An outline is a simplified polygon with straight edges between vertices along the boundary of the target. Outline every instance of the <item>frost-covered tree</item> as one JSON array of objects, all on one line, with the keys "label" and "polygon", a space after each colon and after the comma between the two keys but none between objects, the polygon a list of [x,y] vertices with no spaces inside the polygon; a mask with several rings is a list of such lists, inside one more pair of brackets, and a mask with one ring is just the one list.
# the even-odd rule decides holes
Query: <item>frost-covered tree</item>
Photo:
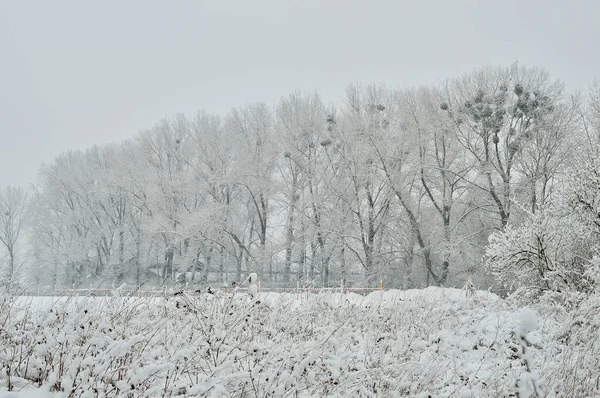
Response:
[{"label": "frost-covered tree", "polygon": [[[287,214],[286,219],[284,273],[284,278],[288,281],[292,262],[298,263],[297,273],[301,279],[307,278],[313,281],[319,274],[322,283],[328,286],[329,280],[331,253],[330,239],[333,232],[330,226],[332,213],[331,206],[330,183],[333,176],[326,148],[331,142],[327,136],[327,120],[325,108],[318,94],[307,94],[295,93],[281,100],[277,108],[277,128],[282,137],[282,155],[279,169],[282,177],[281,194]],[[310,263],[307,267],[306,258]]]},{"label": "frost-covered tree", "polygon": [[[590,145],[598,126],[599,90],[591,90],[589,105],[584,110],[577,98],[566,100],[561,82],[552,81],[543,69],[515,66],[508,68],[486,68],[439,86],[404,91],[383,86],[350,86],[344,105],[325,107],[317,94],[291,94],[273,107],[262,103],[235,109],[222,117],[201,112],[191,118],[181,115],[159,121],[130,141],[64,153],[42,168],[33,199],[31,230],[36,267],[46,272],[36,274],[57,283],[76,284],[88,279],[104,283],[209,283],[242,280],[249,271],[275,283],[306,279],[323,286],[364,275],[370,287],[381,278],[407,287],[426,284],[454,284],[478,273],[483,280],[486,272],[480,266],[485,243],[492,229],[516,228],[528,212],[555,220],[556,199],[567,170],[578,168],[574,153],[580,151],[585,131]],[[577,214],[584,214],[583,201]]]},{"label": "frost-covered tree", "polygon": [[[243,172],[237,159],[240,148],[236,144],[235,129],[225,127],[221,118],[200,111],[192,121],[192,135],[193,143],[190,147],[188,158],[192,165],[192,179],[197,199],[195,215],[188,227],[193,238],[189,243],[194,247],[195,257],[191,259],[201,273],[201,281],[207,281],[211,267],[217,268],[221,279],[224,279],[225,263],[235,263],[236,280],[241,280],[242,268],[251,263],[253,258],[249,248],[252,224],[243,199],[243,189],[238,176]],[[190,278],[195,279],[194,272]]]},{"label": "frost-covered tree", "polygon": [[237,177],[237,183],[242,187],[245,194],[248,212],[253,219],[251,231],[256,234],[258,242],[250,239],[249,245],[256,246],[258,250],[250,267],[261,277],[273,278],[273,260],[271,250],[268,246],[268,239],[272,214],[271,200],[274,194],[273,178],[275,166],[278,158],[276,148],[277,139],[274,128],[274,117],[272,109],[262,102],[239,109],[232,110],[225,120],[225,128],[232,130],[233,144],[238,150],[236,157],[239,173]]},{"label": "frost-covered tree", "polygon": [[438,106],[443,93],[435,89],[422,88],[418,90],[405,90],[400,93],[401,111],[401,127],[405,132],[405,137],[415,137],[412,146],[414,157],[410,172],[413,176],[415,191],[420,199],[421,229],[427,234],[431,253],[438,265],[431,269],[430,274],[436,283],[445,284],[451,271],[458,272],[451,267],[453,261],[466,262],[465,247],[473,239],[464,239],[473,232],[472,228],[466,227],[472,216],[473,210],[467,203],[469,185],[464,181],[474,168],[474,162],[457,139],[453,124],[448,122],[445,112]]},{"label": "frost-covered tree", "polygon": [[189,192],[189,166],[185,156],[185,148],[190,140],[190,132],[188,120],[181,114],[171,120],[162,120],[151,129],[142,133],[139,137],[141,148],[150,178],[149,197],[148,203],[152,214],[149,228],[155,239],[154,240],[160,248],[157,258],[158,263],[162,264],[160,275],[165,280],[173,280],[175,276],[175,256],[182,253],[182,246],[187,236],[182,230],[182,222],[189,216],[190,206],[194,199]]},{"label": "frost-covered tree", "polygon": [[97,274],[101,272],[102,265],[97,258],[93,259],[101,250],[101,238],[102,234],[98,227],[104,223],[95,219],[90,211],[93,207],[92,202],[95,198],[94,193],[94,181],[98,176],[91,173],[90,164],[86,160],[85,153],[73,151],[60,155],[52,162],[42,166],[39,176],[38,192],[35,196],[35,206],[37,210],[32,224],[32,234],[36,236],[43,233],[48,239],[42,240],[44,247],[45,256],[41,260],[52,260],[53,267],[55,260],[60,268],[53,279],[57,279],[61,282],[78,283],[81,278],[89,273]]},{"label": "frost-covered tree", "polygon": [[27,194],[22,188],[14,186],[7,186],[5,187],[0,187],[0,242],[6,251],[8,256],[6,272],[6,280],[10,283],[14,282],[17,264],[16,263],[16,255],[17,245],[21,237],[25,220],[27,207]]},{"label": "frost-covered tree", "polygon": [[372,284],[380,277],[385,264],[383,253],[385,249],[386,228],[390,225],[390,216],[392,193],[387,180],[379,163],[378,150],[379,146],[372,143],[381,143],[381,138],[388,134],[390,111],[394,105],[392,91],[384,87],[371,86],[364,88],[357,86],[350,86],[347,90],[347,102],[332,131],[333,147],[331,151],[335,152],[339,163],[338,176],[343,178],[346,182],[345,186],[337,186],[340,190],[336,193],[347,204],[349,212],[352,216],[352,228],[347,232],[349,236],[347,247],[362,266],[368,284]]},{"label": "frost-covered tree", "polygon": [[[457,138],[478,164],[478,172],[471,175],[469,181],[476,187],[486,194],[487,198],[481,202],[482,208],[496,214],[501,227],[505,227],[511,219],[513,198],[516,184],[523,179],[517,174],[517,166],[527,148],[533,143],[551,155],[557,151],[555,144],[561,142],[546,136],[565,133],[557,124],[556,115],[563,100],[564,85],[559,81],[552,81],[545,70],[538,68],[529,68],[515,64],[509,68],[483,68],[448,84],[446,90],[447,101],[442,102],[440,106],[454,123]],[[543,178],[546,173],[538,167],[529,174],[531,178]],[[549,141],[554,144],[549,146],[543,144]],[[542,138],[541,144],[537,138]]]}]

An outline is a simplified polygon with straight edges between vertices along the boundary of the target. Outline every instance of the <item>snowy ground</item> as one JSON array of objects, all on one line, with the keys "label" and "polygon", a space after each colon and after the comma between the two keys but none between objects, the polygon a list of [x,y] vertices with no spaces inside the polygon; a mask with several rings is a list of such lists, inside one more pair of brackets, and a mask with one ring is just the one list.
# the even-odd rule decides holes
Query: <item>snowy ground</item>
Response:
[{"label": "snowy ground", "polygon": [[[574,316],[549,306],[533,311],[526,311],[488,292],[478,292],[472,297],[457,289],[426,288],[422,290],[374,292],[368,295],[331,293],[306,295],[263,293],[253,300],[246,293],[191,296],[183,295],[166,298],[79,298],[19,297],[9,312],[6,301],[2,308],[0,323],[6,325],[0,340],[0,359],[4,367],[0,375],[0,397],[59,396],[125,396],[300,397],[325,396],[497,397],[508,396],[520,390],[522,396],[529,396],[536,388],[540,396],[600,396],[600,390],[595,384],[600,354],[588,327],[574,330],[569,324]],[[534,330],[526,336],[527,344],[520,339],[521,323]],[[522,345],[526,348],[527,363],[523,362]],[[9,383],[14,392],[7,392]]]}]

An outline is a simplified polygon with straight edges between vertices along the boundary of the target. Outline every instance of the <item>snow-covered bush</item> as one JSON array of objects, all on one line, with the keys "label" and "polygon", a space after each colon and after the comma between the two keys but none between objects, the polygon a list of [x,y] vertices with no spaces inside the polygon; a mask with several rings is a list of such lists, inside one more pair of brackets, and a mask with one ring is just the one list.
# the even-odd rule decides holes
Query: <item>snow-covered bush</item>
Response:
[{"label": "snow-covered bush", "polygon": [[584,276],[592,281],[593,281],[596,293],[600,294],[600,256],[597,255],[592,258]]},{"label": "snow-covered bush", "polygon": [[525,307],[521,310],[519,316],[519,325],[516,331],[516,335],[519,346],[519,354],[525,370],[517,380],[515,386],[517,390],[517,397],[524,397],[539,396],[540,389],[538,383],[539,375],[532,368],[532,359],[529,350],[532,345],[528,338],[529,334],[539,328],[539,322],[537,313],[533,309]]},{"label": "snow-covered bush", "polygon": [[571,292],[576,291],[587,292],[593,289],[594,282],[599,282],[589,272],[593,267],[591,261],[600,247],[600,161],[597,156],[590,156],[582,166],[568,175],[561,188],[555,191],[545,208],[529,216],[518,226],[510,225],[490,236],[486,254],[487,266],[509,291],[520,289],[523,297],[537,296],[545,292]]},{"label": "snow-covered bush", "polygon": [[600,355],[600,340],[599,336],[600,324],[600,293],[589,294],[574,308],[567,312],[561,317],[561,321],[552,337],[553,350],[549,353],[548,357],[553,362],[553,366],[548,368],[547,375],[548,380],[552,381],[553,386],[552,390],[560,392],[569,392],[562,396],[583,397],[600,396],[600,363],[598,359]]},{"label": "snow-covered bush", "polygon": [[[166,297],[144,298],[103,297],[89,298],[19,298],[2,309],[0,336],[0,394],[10,386],[15,390],[40,388],[34,393],[61,396],[103,396],[126,397],[152,396],[263,397],[295,396],[370,397],[434,397],[501,397],[515,393],[515,380],[525,381],[521,347],[515,331],[527,327],[526,339],[534,348],[527,347],[528,361],[539,377],[535,379],[542,396],[595,396],[592,377],[598,365],[593,362],[598,350],[593,328],[598,326],[592,315],[599,305],[590,301],[566,324],[564,315],[542,314],[538,329],[519,322],[519,309],[491,294],[479,290],[473,298],[466,298],[460,289],[430,288],[421,290],[374,292],[368,295],[329,293],[311,294],[298,300],[295,294],[260,293],[254,298],[238,292],[193,295],[183,292]],[[566,383],[577,388],[587,394],[571,394],[562,387]],[[587,368],[575,372],[577,364]]]},{"label": "snow-covered bush", "polygon": [[590,243],[593,239],[591,231],[574,216],[554,211],[544,211],[531,216],[519,227],[508,225],[505,230],[491,234],[486,252],[487,265],[489,269],[509,291],[520,290],[522,297],[537,297],[542,293],[548,291],[587,291],[590,287],[590,279],[584,276],[590,265],[589,261],[594,253]]},{"label": "snow-covered bush", "polygon": [[[88,298],[19,300],[1,333],[0,346],[0,391],[10,386],[17,390],[27,385],[67,396],[211,396],[215,397],[298,396],[407,396],[436,392],[435,396],[451,396],[459,390],[486,391],[488,379],[497,366],[494,362],[487,363],[473,375],[465,365],[488,355],[495,357],[502,355],[493,351],[497,325],[488,325],[487,303],[467,300],[456,291],[453,299],[428,297],[435,291],[428,290],[419,295],[391,296],[375,292],[365,297],[357,295],[320,294],[298,300],[295,295],[277,295],[259,294],[258,300],[245,294],[189,295],[185,293],[164,298]],[[490,396],[496,396],[496,391],[510,391],[510,378],[504,375]],[[448,371],[451,357],[463,364]],[[459,301],[462,308],[457,311],[453,308]],[[488,304],[495,307],[499,303],[494,299]]]}]

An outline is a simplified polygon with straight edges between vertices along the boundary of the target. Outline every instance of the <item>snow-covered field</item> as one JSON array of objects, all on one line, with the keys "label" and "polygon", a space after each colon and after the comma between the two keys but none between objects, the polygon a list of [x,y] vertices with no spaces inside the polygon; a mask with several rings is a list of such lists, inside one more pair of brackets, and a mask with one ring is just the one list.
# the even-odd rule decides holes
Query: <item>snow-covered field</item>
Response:
[{"label": "snow-covered field", "polygon": [[422,290],[374,292],[368,295],[329,293],[307,295],[262,293],[254,300],[245,293],[190,296],[186,294],[164,298],[73,298],[21,297],[13,302],[4,298],[0,314],[0,397],[59,396],[109,396],[310,397],[314,396],[355,397],[503,397],[520,392],[522,397],[531,395],[536,389],[539,396],[574,397],[600,396],[599,300],[594,296],[569,313],[549,301],[534,310],[523,309],[490,293],[478,292],[472,297],[457,289],[428,288]]}]

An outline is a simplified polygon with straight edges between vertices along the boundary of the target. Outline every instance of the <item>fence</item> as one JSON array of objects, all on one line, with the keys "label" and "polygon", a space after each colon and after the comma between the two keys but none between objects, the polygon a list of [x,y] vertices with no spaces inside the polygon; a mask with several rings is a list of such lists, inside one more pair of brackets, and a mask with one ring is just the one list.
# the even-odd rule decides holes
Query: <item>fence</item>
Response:
[{"label": "fence", "polygon": [[[36,296],[101,296],[156,297],[172,295],[183,290],[172,287],[165,287],[161,289],[156,288],[152,289],[132,288],[95,288],[91,286],[88,288],[73,287],[55,287],[52,292],[43,291],[39,286],[35,292],[30,289],[23,292],[23,295]],[[378,291],[383,292],[384,281],[382,279],[377,287],[346,287],[342,281],[339,287],[313,287],[301,286],[299,281],[295,287],[263,287],[258,280],[258,293],[263,292],[294,293],[298,296],[304,293],[319,292],[367,292]],[[229,286],[216,289],[210,287],[202,289],[187,290],[188,294],[197,294],[208,293],[220,290],[227,293],[235,289],[238,291],[247,291],[249,287],[241,287]]]}]

